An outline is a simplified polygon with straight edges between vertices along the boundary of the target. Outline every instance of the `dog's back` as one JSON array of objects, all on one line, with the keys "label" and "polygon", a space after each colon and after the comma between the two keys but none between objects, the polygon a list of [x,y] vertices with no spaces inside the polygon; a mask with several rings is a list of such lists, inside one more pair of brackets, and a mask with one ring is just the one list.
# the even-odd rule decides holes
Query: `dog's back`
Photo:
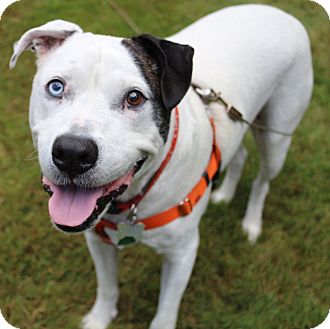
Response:
[{"label": "dog's back", "polygon": [[[313,74],[310,45],[306,31],[300,22],[290,15],[273,7],[262,5],[242,5],[224,9],[205,17],[173,36],[172,40],[192,45],[195,50],[193,80],[201,85],[221,92],[223,97],[241,111],[246,120],[289,134],[293,133],[308,106],[312,92]],[[243,220],[243,228],[248,233],[250,241],[255,241],[261,231],[262,214],[264,202],[269,189],[269,183],[281,171],[292,137],[252,128],[253,133],[260,155],[260,170],[253,185],[246,213]],[[228,165],[228,171],[221,187],[213,193],[213,202],[230,201],[233,197],[247,154],[241,142],[249,126],[229,120],[221,104],[213,104],[209,107],[217,126],[217,141],[222,152],[223,170]]]},{"label": "dog's back", "polygon": [[[253,116],[265,103],[272,93],[278,82],[282,79],[283,75],[297,59],[305,61],[305,77],[311,85],[312,81],[310,47],[307,34],[301,23],[292,16],[276,8],[264,5],[243,5],[239,6],[229,7],[211,14],[199,20],[170,38],[174,41],[191,45],[195,48],[193,79],[205,85],[221,91],[228,100],[235,101],[235,105],[248,116]],[[251,90],[255,96],[251,98]]]}]

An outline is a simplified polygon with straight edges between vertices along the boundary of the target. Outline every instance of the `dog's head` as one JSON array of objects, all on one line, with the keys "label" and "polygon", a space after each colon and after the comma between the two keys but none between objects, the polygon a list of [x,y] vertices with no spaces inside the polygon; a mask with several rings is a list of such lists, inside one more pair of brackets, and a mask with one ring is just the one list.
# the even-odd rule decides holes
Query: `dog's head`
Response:
[{"label": "dog's head", "polygon": [[[15,45],[10,67],[14,67],[18,58],[22,52],[29,49],[35,51],[37,58],[37,72],[34,79],[30,104],[30,123],[34,144],[37,149],[45,187],[51,195],[49,206],[50,215],[55,225],[66,232],[79,232],[91,227],[113,199],[122,193],[146,169],[142,166],[145,160],[155,158],[162,150],[168,134],[171,111],[181,100],[189,87],[192,71],[193,48],[177,44],[148,35],[143,35],[128,39],[84,33],[79,26],[68,22],[57,20],[27,31]],[[139,169],[140,173],[133,177]]]}]

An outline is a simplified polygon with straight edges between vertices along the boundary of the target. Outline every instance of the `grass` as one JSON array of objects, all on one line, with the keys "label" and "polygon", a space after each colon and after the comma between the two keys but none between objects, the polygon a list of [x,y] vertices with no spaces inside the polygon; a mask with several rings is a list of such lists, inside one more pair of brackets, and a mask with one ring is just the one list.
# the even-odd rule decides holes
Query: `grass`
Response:
[{"label": "grass", "polygon": [[[305,0],[257,0],[253,2],[272,4],[293,14],[303,22],[311,36],[315,74],[315,88],[311,106],[297,132],[283,171],[273,183],[265,208],[263,235],[255,246],[249,245],[240,227],[251,183],[257,169],[256,152],[251,137],[247,136],[246,142],[251,154],[235,199],[230,205],[210,205],[201,223],[201,244],[197,262],[180,310],[178,329],[308,329],[322,322],[330,306],[330,259],[329,240],[330,212],[329,181],[330,173],[329,114],[330,92],[329,47],[330,26],[325,11],[315,3]],[[46,197],[40,186],[37,160],[27,160],[34,157],[28,124],[28,103],[34,69],[32,54],[24,54],[13,73],[7,69],[13,43],[25,30],[59,17],[79,23],[84,29],[99,33],[129,36],[133,33],[112,10],[106,1],[80,0],[71,1],[59,0],[23,0],[11,6],[5,13],[0,23],[0,130],[0,218],[0,308],[10,322],[22,329],[40,329],[77,328],[81,317],[91,307],[95,292],[94,269],[82,236],[67,236],[53,229],[47,216]],[[119,277],[121,290],[118,317],[110,328],[119,329],[146,329],[155,313],[159,280],[159,257],[145,247],[140,245],[122,252]],[[161,36],[169,35],[209,12],[233,4],[241,4],[249,1],[182,0],[178,1],[120,0],[121,4],[143,30]]]}]

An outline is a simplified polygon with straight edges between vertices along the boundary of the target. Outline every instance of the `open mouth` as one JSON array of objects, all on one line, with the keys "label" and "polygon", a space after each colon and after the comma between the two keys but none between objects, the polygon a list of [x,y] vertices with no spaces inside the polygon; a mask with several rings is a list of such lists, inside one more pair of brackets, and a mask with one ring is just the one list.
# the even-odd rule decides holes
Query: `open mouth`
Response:
[{"label": "open mouth", "polygon": [[99,217],[109,206],[113,200],[123,193],[131,183],[135,174],[142,166],[146,159],[146,157],[137,162],[129,172],[112,182],[100,187],[88,188],[83,187],[73,184],[64,186],[60,186],[55,184],[44,177],[42,183],[45,190],[50,196],[49,203],[49,213],[53,223],[64,232],[75,233],[81,232],[93,226]]}]

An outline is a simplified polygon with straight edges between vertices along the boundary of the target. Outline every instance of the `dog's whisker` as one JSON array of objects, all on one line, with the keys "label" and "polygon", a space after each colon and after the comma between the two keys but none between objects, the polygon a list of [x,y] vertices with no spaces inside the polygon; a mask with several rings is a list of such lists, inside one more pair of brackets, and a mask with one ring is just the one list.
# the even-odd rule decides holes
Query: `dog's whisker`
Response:
[{"label": "dog's whisker", "polygon": [[38,159],[38,152],[39,151],[35,150],[29,154],[25,157],[23,161],[33,161],[37,159]]},{"label": "dog's whisker", "polygon": [[23,160],[24,161],[31,161],[38,160],[38,155],[34,157],[28,157]]}]

